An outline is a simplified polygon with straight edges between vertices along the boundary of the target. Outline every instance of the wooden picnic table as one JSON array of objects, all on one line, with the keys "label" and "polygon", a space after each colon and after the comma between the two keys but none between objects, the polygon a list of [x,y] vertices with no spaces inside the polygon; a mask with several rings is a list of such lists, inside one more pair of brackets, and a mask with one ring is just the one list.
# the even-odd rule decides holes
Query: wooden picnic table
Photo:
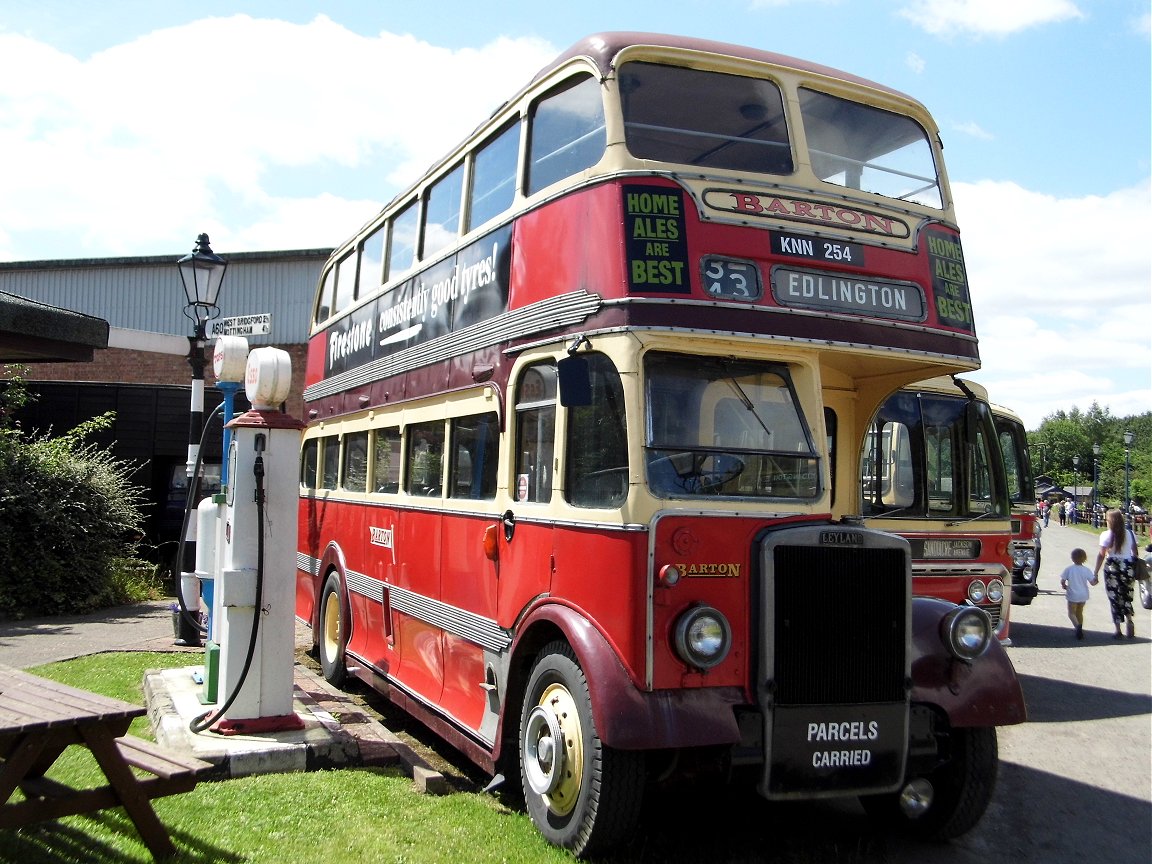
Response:
[{"label": "wooden picnic table", "polygon": [[[197,772],[212,766],[207,762],[167,751],[148,741],[126,734],[132,720],[147,713],[143,707],[67,686],[0,664],[0,803],[0,828],[8,828],[123,805],[151,853],[157,860],[173,855],[176,850],[152,806],[153,798],[190,791],[195,786]],[[109,783],[95,789],[76,789],[44,776],[69,745],[88,747]],[[10,801],[17,787],[24,793],[24,801]]]}]

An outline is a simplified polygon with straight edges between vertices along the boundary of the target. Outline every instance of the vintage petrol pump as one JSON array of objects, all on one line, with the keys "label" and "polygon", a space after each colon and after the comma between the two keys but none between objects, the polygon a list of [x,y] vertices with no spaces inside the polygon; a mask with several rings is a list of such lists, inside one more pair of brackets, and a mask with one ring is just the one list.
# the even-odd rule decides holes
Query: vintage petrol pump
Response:
[{"label": "vintage petrol pump", "polygon": [[[221,490],[219,494],[202,500],[197,507],[196,522],[198,538],[195,575],[199,581],[200,593],[207,609],[207,640],[205,646],[205,669],[201,702],[208,704],[217,703],[219,672],[219,643],[216,631],[220,613],[215,596],[215,578],[220,569],[223,546],[224,506],[226,490],[229,484],[227,457],[221,466]],[[236,392],[244,385],[249,346],[246,338],[233,335],[223,335],[217,338],[213,356],[213,369],[216,380],[216,387],[223,395],[223,454],[227,456],[232,433],[228,426],[234,415],[234,400]]]},{"label": "vintage petrol pump", "polygon": [[214,587],[214,604],[219,620],[212,625],[219,642],[219,690],[224,701],[209,728],[222,734],[256,733],[300,728],[304,723],[293,711],[294,613],[294,581],[296,538],[297,467],[302,423],[278,409],[289,393],[292,365],[287,353],[277,348],[258,348],[248,355],[244,386],[253,409],[227,423],[232,434],[227,453],[227,485],[217,559],[220,564]]}]

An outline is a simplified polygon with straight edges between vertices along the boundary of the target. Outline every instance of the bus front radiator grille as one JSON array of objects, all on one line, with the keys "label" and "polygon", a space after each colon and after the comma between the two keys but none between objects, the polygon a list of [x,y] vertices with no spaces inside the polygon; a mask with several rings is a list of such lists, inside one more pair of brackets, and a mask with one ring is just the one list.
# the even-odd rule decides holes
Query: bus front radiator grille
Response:
[{"label": "bus front radiator grille", "polygon": [[768,613],[775,622],[774,668],[775,700],[778,705],[852,704],[901,701],[905,698],[907,581],[904,555],[899,549],[791,546],[781,545],[774,550],[771,584],[767,589]]}]

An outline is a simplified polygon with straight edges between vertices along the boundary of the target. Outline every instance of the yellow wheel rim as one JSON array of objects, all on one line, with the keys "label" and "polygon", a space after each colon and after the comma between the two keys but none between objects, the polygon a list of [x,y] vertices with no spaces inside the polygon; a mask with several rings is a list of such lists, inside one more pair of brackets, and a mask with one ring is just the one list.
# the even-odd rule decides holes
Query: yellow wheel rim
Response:
[{"label": "yellow wheel rim", "polygon": [[[558,683],[549,685],[540,696],[534,714],[547,719],[535,724],[530,724],[532,740],[528,742],[528,752],[533,757],[546,756],[550,764],[539,766],[541,775],[546,777],[550,790],[540,795],[550,811],[561,816],[569,814],[576,805],[580,791],[584,757],[582,728],[576,702],[567,688]],[[554,739],[558,730],[559,740]]]},{"label": "yellow wheel rim", "polygon": [[330,593],[327,597],[323,610],[321,636],[323,641],[324,659],[331,661],[337,657],[339,650],[339,633],[340,617],[339,598],[336,593]]}]

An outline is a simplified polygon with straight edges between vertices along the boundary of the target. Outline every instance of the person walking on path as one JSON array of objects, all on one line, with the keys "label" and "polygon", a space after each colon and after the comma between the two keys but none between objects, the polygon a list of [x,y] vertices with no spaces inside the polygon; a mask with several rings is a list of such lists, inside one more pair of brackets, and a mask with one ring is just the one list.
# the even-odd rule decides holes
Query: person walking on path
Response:
[{"label": "person walking on path", "polygon": [[1115,632],[1113,638],[1122,639],[1121,625],[1127,620],[1127,638],[1135,638],[1134,624],[1133,593],[1134,576],[1132,560],[1137,553],[1137,546],[1134,535],[1126,528],[1123,513],[1117,509],[1108,512],[1106,520],[1108,527],[1100,536],[1099,551],[1094,570],[1094,577],[1098,578],[1103,565],[1106,591],[1110,602]]},{"label": "person walking on path", "polygon": [[1060,585],[1065,590],[1068,609],[1068,616],[1073,625],[1076,639],[1083,640],[1084,609],[1089,597],[1089,585],[1097,585],[1099,580],[1085,564],[1088,555],[1081,547],[1071,551],[1072,564],[1065,568],[1060,577]]}]

